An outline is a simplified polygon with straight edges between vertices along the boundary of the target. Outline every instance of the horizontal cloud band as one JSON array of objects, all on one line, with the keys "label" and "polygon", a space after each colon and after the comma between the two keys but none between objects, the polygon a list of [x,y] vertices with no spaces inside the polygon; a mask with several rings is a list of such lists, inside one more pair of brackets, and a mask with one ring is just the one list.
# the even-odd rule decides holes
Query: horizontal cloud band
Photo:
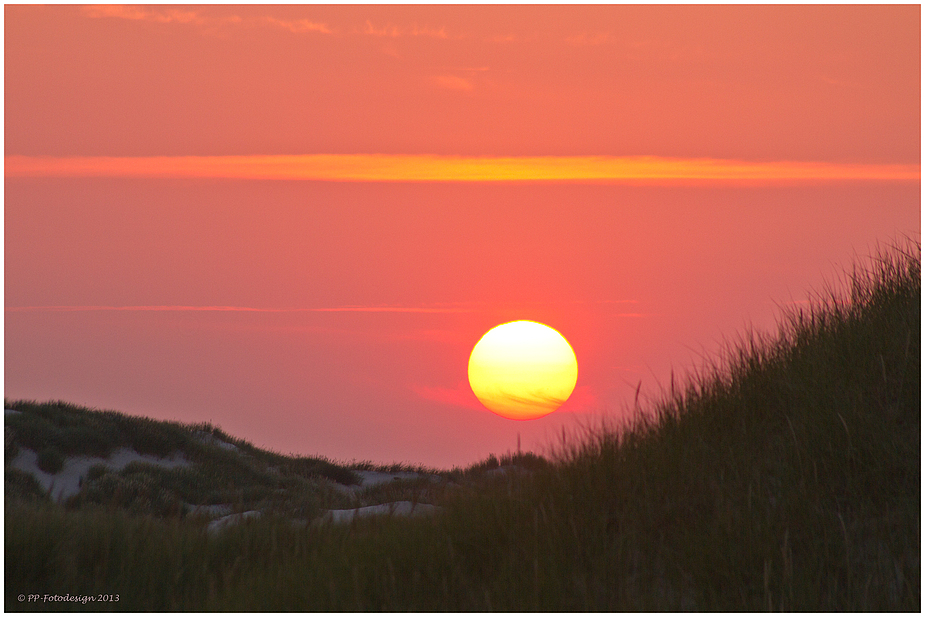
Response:
[{"label": "horizontal cloud band", "polygon": [[664,181],[743,181],[750,182],[871,180],[920,181],[920,166],[904,164],[850,164],[800,161],[756,162],[716,159],[688,159],[645,156],[620,157],[592,156],[467,157],[461,156],[362,154],[313,154],[309,155],[133,157],[43,157],[5,156],[5,177],[94,177],[272,179],[348,181],[452,182],[523,181],[659,182]]},{"label": "horizontal cloud band", "polygon": [[388,306],[355,306],[316,308],[270,308],[222,306],[151,305],[153,306],[35,306],[5,307],[6,312],[71,312],[94,311],[166,311],[243,312],[279,313],[302,312],[362,312],[429,313],[448,313],[471,312],[469,308],[410,307]]},{"label": "horizontal cloud band", "polygon": [[[44,306],[8,306],[3,309],[8,313],[51,312],[107,312],[111,311],[122,312],[230,312],[253,313],[430,313],[434,314],[449,313],[470,313],[479,311],[479,308],[472,306],[352,306],[309,308],[273,308],[230,306],[153,305],[114,306],[108,305],[48,305]],[[634,312],[615,312],[610,315],[622,317],[646,317],[648,313]],[[636,301],[601,301],[603,305],[634,303]]]}]

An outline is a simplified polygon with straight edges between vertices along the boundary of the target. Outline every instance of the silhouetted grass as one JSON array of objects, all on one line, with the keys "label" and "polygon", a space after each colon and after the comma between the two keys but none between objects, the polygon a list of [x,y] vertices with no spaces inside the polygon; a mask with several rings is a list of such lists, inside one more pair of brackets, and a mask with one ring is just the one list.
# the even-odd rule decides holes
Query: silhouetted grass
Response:
[{"label": "silhouetted grass", "polygon": [[[23,412],[5,417],[7,439],[5,459],[8,466],[21,448],[37,450],[39,468],[50,473],[60,470],[66,457],[85,456],[107,457],[119,448],[130,448],[142,454],[164,457],[179,453],[193,464],[188,467],[167,468],[140,462],[132,463],[119,471],[100,466],[90,470],[80,493],[68,499],[65,505],[75,508],[90,504],[114,504],[134,512],[163,515],[186,511],[189,505],[235,503],[244,508],[276,508],[311,517],[320,512],[322,503],[336,500],[323,480],[349,485],[358,481],[353,470],[323,458],[286,456],[257,448],[244,440],[232,438],[211,424],[184,424],[129,416],[113,411],[99,411],[62,402],[5,401],[5,407]],[[29,483],[14,477],[6,495],[31,494],[35,491]]]},{"label": "silhouetted grass", "polygon": [[[594,430],[564,445],[554,462],[534,460],[530,473],[489,472],[504,467],[497,458],[452,473],[456,481],[428,490],[443,511],[430,519],[358,521],[350,525],[295,525],[289,517],[269,516],[210,538],[200,520],[132,515],[117,506],[86,506],[71,512],[53,503],[6,501],[6,610],[463,611],[920,611],[920,562],[920,248],[916,246],[884,254],[869,271],[855,270],[846,296],[830,293],[785,316],[777,338],[750,334],[682,387],[673,387],[622,430]],[[120,604],[46,605],[17,602],[18,593],[120,594]]]}]

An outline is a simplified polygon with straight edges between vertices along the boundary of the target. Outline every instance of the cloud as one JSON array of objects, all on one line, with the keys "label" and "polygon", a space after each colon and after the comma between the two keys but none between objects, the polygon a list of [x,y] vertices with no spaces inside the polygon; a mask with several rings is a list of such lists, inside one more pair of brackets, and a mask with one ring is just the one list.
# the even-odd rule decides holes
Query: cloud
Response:
[{"label": "cloud", "polygon": [[322,23],[313,22],[307,19],[289,20],[283,20],[271,17],[265,17],[264,21],[269,24],[288,30],[293,33],[316,32],[327,34],[332,34],[332,30],[326,24]]},{"label": "cloud", "polygon": [[445,28],[436,29],[414,25],[410,31],[410,35],[415,36],[422,36],[445,39],[450,38],[447,34]]},{"label": "cloud", "polygon": [[410,389],[419,397],[426,400],[464,408],[482,411],[487,411],[481,404],[472,392],[467,383],[461,381],[456,388],[435,387],[418,385],[411,385]]},{"label": "cloud", "polygon": [[[453,406],[482,411],[489,411],[477,400],[467,381],[460,381],[455,388],[449,388],[436,386],[411,385],[410,389],[419,397],[426,400]],[[541,396],[530,398],[511,396],[510,400],[530,405],[540,404],[550,407],[560,407],[557,413],[580,413],[593,411],[598,408],[598,399],[588,386],[578,386],[564,403],[559,399]]]},{"label": "cloud", "polygon": [[362,307],[364,306],[348,306],[346,307],[303,309],[302,310],[317,312],[376,312],[380,313],[385,312],[410,313],[452,313],[471,312],[472,309],[463,308],[431,307],[408,307],[386,306]]},{"label": "cloud", "polygon": [[122,19],[152,21],[160,23],[168,23],[172,22],[201,24],[206,21],[197,12],[172,8],[161,8],[154,10],[137,5],[89,5],[80,8],[86,16],[94,18],[118,18]]},{"label": "cloud", "polygon": [[437,86],[445,89],[468,92],[474,90],[474,85],[471,81],[461,77],[450,75],[443,75],[433,77],[434,82]]},{"label": "cloud", "polygon": [[[79,9],[89,18],[114,18],[135,21],[147,21],[166,24],[170,23],[193,24],[201,26],[203,34],[215,34],[215,28],[229,25],[280,28],[296,34],[313,33],[340,35],[344,33],[326,23],[314,21],[310,19],[283,19],[267,15],[263,16],[242,16],[233,14],[221,17],[204,14],[200,11],[176,8],[169,5],[87,5]],[[466,34],[449,34],[445,26],[438,27],[424,26],[415,23],[411,25],[398,25],[390,23],[377,25],[367,18],[362,26],[349,29],[352,33],[357,34],[394,39],[406,37],[423,37],[435,39],[458,40],[467,38]],[[518,40],[513,35],[497,38],[497,40],[507,42]]]},{"label": "cloud", "polygon": [[395,38],[407,36],[419,36],[442,39],[457,38],[463,38],[459,36],[451,37],[447,34],[445,26],[438,29],[425,26],[414,25],[409,28],[401,28],[395,25],[391,24],[379,27],[375,26],[370,20],[366,20],[361,32],[366,35]]},{"label": "cloud", "polygon": [[340,181],[456,182],[549,181],[623,183],[670,183],[674,182],[763,184],[785,182],[878,181],[920,181],[919,164],[848,164],[812,161],[788,161],[764,162],[712,159],[688,159],[648,156],[560,156],[482,157],[428,155],[350,154],[311,154],[307,155],[135,157],[31,157],[14,155],[5,157],[5,177],[97,177],[274,179]]},{"label": "cloud", "polygon": [[598,33],[594,35],[583,33],[577,35],[565,38],[566,43],[577,46],[583,46],[587,45],[594,46],[603,44],[607,42],[611,39],[610,35],[606,33]]},{"label": "cloud", "polygon": [[401,31],[395,26],[384,26],[380,28],[376,28],[369,20],[367,20],[362,31],[364,34],[376,36],[393,37],[398,37],[402,35]]},{"label": "cloud", "polygon": [[532,407],[543,407],[551,409],[557,409],[567,400],[561,398],[549,396],[540,391],[530,393],[526,396],[521,396],[515,393],[507,392],[502,390],[492,397],[492,399],[501,403],[510,403]]},{"label": "cloud", "polygon": [[259,313],[342,312],[388,313],[450,313],[471,312],[472,309],[461,307],[418,307],[396,306],[353,306],[310,308],[270,308],[227,306],[154,305],[126,306],[96,305],[65,305],[63,306],[35,306],[5,307],[6,312],[73,312],[96,311],[135,311],[139,312],[154,311],[179,312],[191,311],[196,312],[255,312]]},{"label": "cloud", "polygon": [[172,23],[193,24],[203,26],[217,26],[223,24],[261,24],[284,29],[294,33],[316,32],[326,34],[333,34],[327,24],[312,21],[308,19],[285,20],[269,16],[245,19],[237,15],[231,15],[219,18],[215,17],[207,17],[195,11],[164,7],[152,8],[135,5],[90,5],[81,8],[86,16],[93,18],[114,18],[138,21],[150,21],[158,23]]}]

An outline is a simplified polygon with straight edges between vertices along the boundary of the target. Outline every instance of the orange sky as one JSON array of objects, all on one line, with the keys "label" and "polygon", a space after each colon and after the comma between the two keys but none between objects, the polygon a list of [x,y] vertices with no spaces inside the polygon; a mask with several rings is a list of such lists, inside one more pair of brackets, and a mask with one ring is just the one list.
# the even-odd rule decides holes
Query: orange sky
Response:
[{"label": "orange sky", "polygon": [[919,6],[901,6],[425,6],[101,6],[5,6],[6,155],[113,156],[344,154],[392,153],[497,156],[598,155],[909,164],[919,162]]},{"label": "orange sky", "polygon": [[[888,241],[920,232],[920,6],[370,6],[45,6],[5,5],[5,396],[63,400],[190,422],[209,420],[266,448],[343,458],[459,465],[514,447],[519,431],[525,447],[537,447],[598,413],[623,414],[640,380],[650,394],[750,325],[770,329],[780,308],[837,277],[838,267]],[[533,422],[511,422],[483,410],[465,382],[468,353],[485,330],[514,318],[546,322],[567,336],[579,359],[579,386],[563,410]]]}]

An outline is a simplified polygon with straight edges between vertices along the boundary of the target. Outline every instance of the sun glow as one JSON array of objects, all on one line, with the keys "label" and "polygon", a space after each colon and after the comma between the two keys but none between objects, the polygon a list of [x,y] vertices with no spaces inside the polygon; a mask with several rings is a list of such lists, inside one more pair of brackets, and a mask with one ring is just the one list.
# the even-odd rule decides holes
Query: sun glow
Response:
[{"label": "sun glow", "polygon": [[573,350],[564,337],[554,329],[537,322],[522,320],[502,324],[488,331],[474,347],[469,360],[468,373],[470,384],[477,398],[491,411],[508,419],[527,420],[542,417],[558,409],[570,396],[577,382],[577,361]]}]

